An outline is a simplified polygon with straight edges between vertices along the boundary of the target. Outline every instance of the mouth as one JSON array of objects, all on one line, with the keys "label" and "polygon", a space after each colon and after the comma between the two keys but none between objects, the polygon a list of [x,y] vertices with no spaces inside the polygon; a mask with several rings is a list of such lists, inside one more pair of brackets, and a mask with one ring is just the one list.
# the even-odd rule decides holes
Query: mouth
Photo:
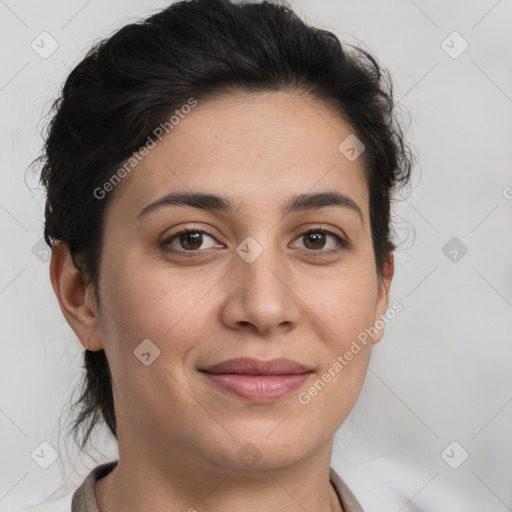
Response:
[{"label": "mouth", "polygon": [[297,362],[283,358],[274,359],[269,361],[263,361],[251,358],[240,358],[226,361],[216,364],[200,371],[208,380],[212,384],[219,390],[232,395],[255,402],[267,402],[276,400],[290,394],[304,383],[313,373],[308,367]]}]

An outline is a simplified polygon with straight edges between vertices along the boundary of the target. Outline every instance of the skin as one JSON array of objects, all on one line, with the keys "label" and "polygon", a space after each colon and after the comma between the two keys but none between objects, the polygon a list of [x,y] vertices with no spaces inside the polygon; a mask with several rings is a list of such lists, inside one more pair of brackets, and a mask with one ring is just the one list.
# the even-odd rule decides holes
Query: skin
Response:
[{"label": "skin", "polygon": [[[372,345],[382,339],[382,329],[306,406],[297,402],[298,393],[308,389],[349,347],[358,334],[385,315],[393,272],[393,256],[391,252],[380,277],[376,271],[369,219],[369,198],[361,158],[349,162],[337,147],[352,131],[349,125],[314,98],[289,91],[253,94],[233,94],[200,102],[126,177],[107,205],[99,287],[101,307],[95,303],[92,285],[85,285],[64,244],[54,247],[50,268],[52,284],[65,317],[84,347],[90,350],[104,349],[111,367],[120,456],[117,468],[95,485],[98,504],[103,512],[150,510],[271,511],[342,510],[328,476],[334,434],[351,410],[364,381]],[[234,357],[289,358],[312,367],[313,373],[299,389],[274,402],[256,403],[226,394],[209,384],[198,369]],[[202,191],[230,197],[240,209],[234,214],[180,206],[165,207],[137,220],[137,214],[150,203],[173,191]],[[360,207],[362,218],[348,207],[332,206],[296,212],[282,217],[278,206],[294,194],[337,190],[349,196]],[[178,237],[170,243],[177,253],[166,252],[159,244],[184,227],[211,232],[193,246],[198,256],[188,259]],[[149,339],[160,349],[160,356],[148,367],[132,354],[143,339]],[[234,250],[249,235],[264,249],[261,255],[249,264]],[[331,234],[313,244],[303,233],[320,226],[350,241],[349,248],[340,247]],[[253,467],[244,466],[236,454],[247,443],[252,443],[262,456]],[[321,255],[332,248],[335,254]]]}]

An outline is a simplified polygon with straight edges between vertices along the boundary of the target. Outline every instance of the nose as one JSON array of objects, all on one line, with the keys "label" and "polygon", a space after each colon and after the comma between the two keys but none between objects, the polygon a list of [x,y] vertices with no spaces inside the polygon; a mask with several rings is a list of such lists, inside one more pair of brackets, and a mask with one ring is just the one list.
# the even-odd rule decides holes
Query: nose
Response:
[{"label": "nose", "polygon": [[293,328],[298,322],[300,317],[299,300],[294,290],[292,274],[286,270],[283,255],[278,251],[266,248],[255,260],[250,263],[236,255],[235,266],[231,274],[225,301],[223,305],[221,315],[224,325],[232,329],[241,330],[265,335],[274,332],[284,332]]}]

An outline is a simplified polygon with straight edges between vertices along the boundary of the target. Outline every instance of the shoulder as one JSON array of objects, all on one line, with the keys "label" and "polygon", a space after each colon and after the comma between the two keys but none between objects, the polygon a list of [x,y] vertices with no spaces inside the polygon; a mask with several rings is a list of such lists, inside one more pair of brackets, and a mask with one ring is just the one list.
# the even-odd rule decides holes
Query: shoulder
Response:
[{"label": "shoulder", "polygon": [[64,512],[83,511],[98,512],[95,494],[95,487],[96,481],[104,476],[114,469],[118,462],[117,460],[112,462],[103,463],[93,468],[87,475],[80,486],[60,498],[53,500],[49,500],[42,503],[18,509],[11,512]]}]

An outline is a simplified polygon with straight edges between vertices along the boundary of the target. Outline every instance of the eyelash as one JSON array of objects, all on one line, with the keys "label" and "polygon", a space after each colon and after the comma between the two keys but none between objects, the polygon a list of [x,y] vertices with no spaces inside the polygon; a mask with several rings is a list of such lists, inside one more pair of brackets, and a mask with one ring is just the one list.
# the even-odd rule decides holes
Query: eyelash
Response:
[{"label": "eyelash", "polygon": [[[340,247],[328,250],[322,250],[306,249],[298,248],[309,253],[314,257],[329,256],[337,253],[344,249],[349,248],[349,243],[338,235],[322,227],[313,227],[299,234],[296,239],[298,239],[311,233],[321,233],[334,237]],[[192,250],[188,251],[183,249],[178,249],[169,247],[169,244],[182,234],[193,233],[197,233],[206,234],[215,240],[215,236],[207,231],[202,229],[198,229],[188,228],[174,233],[162,242],[161,246],[164,250],[182,255],[185,257],[196,257],[202,250]]]}]

